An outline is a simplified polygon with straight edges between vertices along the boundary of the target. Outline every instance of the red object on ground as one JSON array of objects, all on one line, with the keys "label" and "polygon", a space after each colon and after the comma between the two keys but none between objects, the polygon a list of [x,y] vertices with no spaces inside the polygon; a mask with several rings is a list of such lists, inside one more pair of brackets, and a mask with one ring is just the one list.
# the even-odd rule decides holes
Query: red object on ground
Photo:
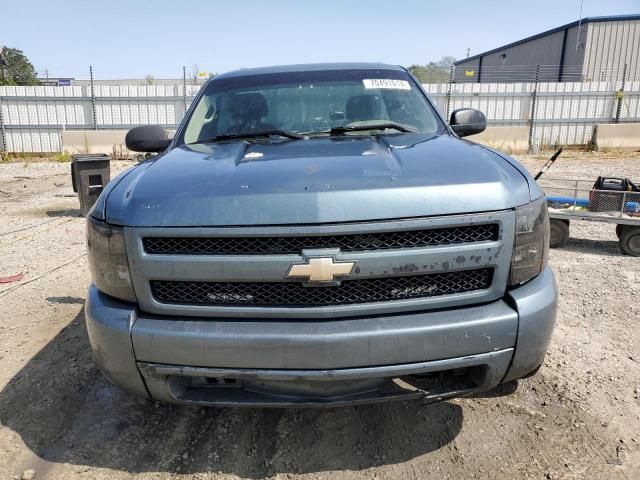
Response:
[{"label": "red object on ground", "polygon": [[24,273],[21,273],[16,275],[7,277],[0,277],[0,284],[5,283],[10,283],[19,281],[23,279],[24,277]]}]

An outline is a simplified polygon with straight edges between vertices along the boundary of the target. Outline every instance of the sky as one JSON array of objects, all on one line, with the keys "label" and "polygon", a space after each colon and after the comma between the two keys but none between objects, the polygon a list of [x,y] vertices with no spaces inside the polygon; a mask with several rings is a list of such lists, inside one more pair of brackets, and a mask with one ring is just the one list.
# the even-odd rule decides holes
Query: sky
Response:
[{"label": "sky", "polygon": [[[93,66],[95,79],[140,78],[151,75],[157,78],[181,78],[183,65],[190,72],[196,64],[200,71],[221,73],[243,67],[333,61],[373,61],[404,65],[421,64],[439,60],[442,56],[466,57],[468,47],[473,55],[579,19],[581,0],[455,0],[370,0],[364,1],[334,0],[313,1],[267,0],[198,0],[103,0],[99,2],[90,0],[0,0],[0,44],[23,50],[42,77],[47,70],[50,77],[88,78],[89,65]],[[640,13],[640,0],[584,0],[582,17]]]}]

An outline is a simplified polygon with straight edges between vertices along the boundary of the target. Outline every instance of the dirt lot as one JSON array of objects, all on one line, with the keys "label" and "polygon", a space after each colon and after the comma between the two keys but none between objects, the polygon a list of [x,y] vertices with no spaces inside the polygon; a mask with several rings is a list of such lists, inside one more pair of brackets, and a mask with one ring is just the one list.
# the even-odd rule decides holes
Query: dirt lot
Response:
[{"label": "dirt lot", "polygon": [[[274,410],[198,409],[161,405],[134,398],[109,385],[91,360],[82,311],[89,274],[84,253],[84,225],[70,183],[68,163],[0,164],[0,278],[25,271],[24,285],[0,284],[0,479],[20,478],[26,470],[35,469],[35,479],[206,478],[290,478],[579,479],[639,479],[640,473],[640,259],[620,254],[613,227],[602,224],[572,224],[572,239],[566,248],[552,251],[550,262],[558,277],[562,292],[558,321],[549,355],[538,375],[478,397],[460,399],[426,407],[414,402],[328,410]],[[591,153],[566,156],[553,167],[554,176],[594,178],[599,174],[624,174],[640,180],[640,156],[604,158]],[[543,161],[529,157],[522,161],[536,171]],[[113,164],[116,173],[130,164],[122,162]]]}]

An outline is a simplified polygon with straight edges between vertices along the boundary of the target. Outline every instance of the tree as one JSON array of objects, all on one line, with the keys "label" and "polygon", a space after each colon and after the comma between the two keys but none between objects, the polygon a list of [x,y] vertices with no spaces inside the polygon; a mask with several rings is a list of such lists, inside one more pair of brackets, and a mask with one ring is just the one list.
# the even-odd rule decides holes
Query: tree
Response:
[{"label": "tree", "polygon": [[192,84],[195,85],[197,84],[199,70],[199,66],[196,64],[191,65],[191,70],[189,78],[190,79]]},{"label": "tree", "polygon": [[37,85],[40,83],[36,77],[36,73],[34,68],[22,51],[17,49],[5,47],[0,52],[2,59],[0,62],[0,68],[2,71],[0,75],[0,84],[5,85]]},{"label": "tree", "polygon": [[425,65],[412,65],[407,68],[421,83],[444,83],[449,81],[451,68],[456,59],[450,56],[446,56],[441,58],[438,62],[430,62]]}]

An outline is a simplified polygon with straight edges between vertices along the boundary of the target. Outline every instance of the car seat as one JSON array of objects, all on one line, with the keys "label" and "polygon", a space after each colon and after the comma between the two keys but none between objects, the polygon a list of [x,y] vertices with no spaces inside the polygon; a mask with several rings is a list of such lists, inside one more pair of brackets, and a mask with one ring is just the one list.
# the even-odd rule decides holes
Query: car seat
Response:
[{"label": "car seat", "polygon": [[232,134],[268,130],[273,129],[273,127],[262,122],[262,119],[268,115],[268,106],[265,98],[261,93],[253,92],[247,93],[237,93],[232,96],[229,103],[231,116],[233,123],[228,129],[228,133]]},{"label": "car seat", "polygon": [[379,116],[379,108],[380,106],[378,97],[374,95],[366,95],[359,95],[350,97],[347,101],[345,110],[347,121],[352,122],[372,120],[377,120]]}]

